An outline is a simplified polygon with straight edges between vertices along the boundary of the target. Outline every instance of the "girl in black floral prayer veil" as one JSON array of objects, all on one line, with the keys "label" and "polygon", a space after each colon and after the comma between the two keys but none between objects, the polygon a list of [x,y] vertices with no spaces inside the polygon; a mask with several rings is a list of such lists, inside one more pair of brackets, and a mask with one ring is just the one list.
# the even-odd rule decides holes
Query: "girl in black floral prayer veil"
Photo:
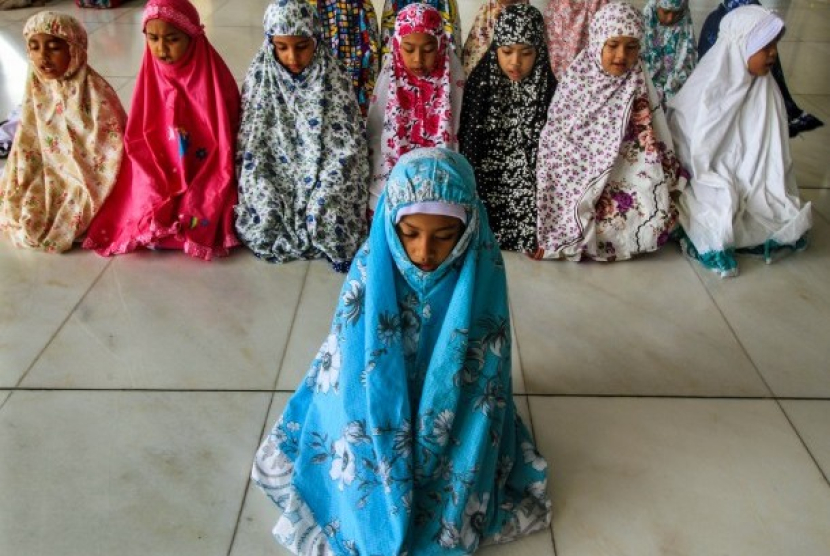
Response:
[{"label": "girl in black floral prayer veil", "polygon": [[542,15],[535,7],[528,5],[513,5],[505,8],[497,19],[491,48],[471,73],[464,93],[459,137],[460,149],[474,167],[479,194],[486,208],[493,231],[503,250],[534,252],[537,246],[536,235],[537,216],[536,201],[536,162],[539,139],[556,86],[556,81],[550,67]]}]

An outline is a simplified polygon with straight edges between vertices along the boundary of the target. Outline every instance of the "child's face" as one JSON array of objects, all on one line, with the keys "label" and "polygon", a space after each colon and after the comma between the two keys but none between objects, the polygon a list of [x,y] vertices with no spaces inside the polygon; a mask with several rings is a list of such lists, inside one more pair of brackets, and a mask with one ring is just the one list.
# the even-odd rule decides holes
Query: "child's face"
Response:
[{"label": "child's face", "polygon": [[517,82],[521,81],[529,75],[533,69],[537,54],[536,48],[528,44],[519,43],[497,47],[497,53],[498,63],[501,69],[512,81]]},{"label": "child's face", "polygon": [[29,56],[32,62],[37,68],[40,75],[46,79],[57,79],[63,76],[69,67],[71,59],[69,44],[64,40],[49,34],[39,33],[34,35],[28,40],[27,47]]},{"label": "child's face", "polygon": [[312,61],[315,51],[315,40],[309,37],[299,36],[274,36],[271,41],[273,45],[276,58],[278,62],[295,75],[300,74]]},{"label": "child's face", "polygon": [[778,39],[775,39],[766,46],[751,56],[747,63],[747,68],[750,74],[754,76],[764,76],[768,74],[777,59],[778,52],[777,49]]},{"label": "child's face", "polygon": [[404,66],[411,72],[419,77],[425,76],[432,72],[437,59],[438,43],[436,37],[425,33],[412,33],[401,37],[400,50]]},{"label": "child's face", "polygon": [[462,235],[464,227],[461,221],[454,217],[443,215],[421,214],[411,214],[403,217],[396,226],[397,234],[409,258],[421,271],[430,272],[438,268],[448,257]]},{"label": "child's face", "polygon": [[610,37],[605,43],[602,50],[601,61],[603,69],[609,74],[613,76],[622,76],[634,67],[639,58],[640,46],[640,42],[637,38],[626,36]]},{"label": "child's face", "polygon": [[659,7],[657,9],[657,17],[660,24],[664,26],[672,26],[679,22],[683,16],[683,12],[681,11],[670,10]]},{"label": "child's face", "polygon": [[161,62],[171,64],[180,60],[186,53],[190,44],[191,40],[189,36],[178,28],[167,22],[160,19],[152,19],[147,22],[145,29],[146,39],[153,57]]}]

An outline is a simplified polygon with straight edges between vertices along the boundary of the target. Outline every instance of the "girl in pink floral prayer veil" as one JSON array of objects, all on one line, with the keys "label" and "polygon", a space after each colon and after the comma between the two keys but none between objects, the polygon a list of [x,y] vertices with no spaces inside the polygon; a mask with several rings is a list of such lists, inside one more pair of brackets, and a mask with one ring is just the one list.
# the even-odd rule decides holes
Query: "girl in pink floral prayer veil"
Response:
[{"label": "girl in pink floral prayer veil", "polygon": [[231,247],[238,245],[233,226],[233,208],[238,199],[233,156],[239,117],[240,95],[232,74],[222,59],[207,40],[196,9],[188,0],[150,0],[144,9],[143,22],[147,42],[144,57],[137,79],[125,137],[126,156],[115,189],[92,224],[83,246],[105,256],[130,252],[140,248],[182,250],[189,255],[206,260],[228,254]]},{"label": "girl in pink floral prayer veil", "polygon": [[369,206],[369,213],[372,214],[391,171],[400,156],[418,147],[443,147],[458,151],[457,135],[459,127],[464,76],[463,68],[444,29],[444,23],[439,11],[429,5],[416,3],[407,6],[398,12],[390,53],[386,55],[370,106],[367,124],[371,170]]},{"label": "girl in pink floral prayer veil", "polygon": [[654,251],[665,243],[676,222],[677,213],[672,196],[686,180],[678,180],[679,169],[666,119],[656,92],[638,57],[645,28],[641,13],[628,3],[611,3],[600,9],[591,23],[589,45],[574,60],[559,83],[549,110],[547,122],[541,134],[536,167],[537,181],[539,258],[578,260],[585,258],[602,261],[625,260],[638,254]]}]

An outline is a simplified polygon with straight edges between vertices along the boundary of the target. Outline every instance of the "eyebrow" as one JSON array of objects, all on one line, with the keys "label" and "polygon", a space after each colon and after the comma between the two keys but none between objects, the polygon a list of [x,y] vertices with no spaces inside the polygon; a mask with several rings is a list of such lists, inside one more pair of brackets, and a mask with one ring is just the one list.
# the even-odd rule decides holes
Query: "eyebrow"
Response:
[{"label": "eyebrow", "polygon": [[[461,227],[460,221],[458,224],[454,224],[448,225],[434,230],[432,231],[436,233],[450,230],[454,231],[458,231]],[[400,225],[405,225],[409,228],[416,231],[423,231],[422,229],[407,222],[400,222],[399,226]]]},{"label": "eyebrow", "polygon": [[148,32],[146,32],[146,35],[156,37],[170,38],[183,35],[184,34],[176,31],[174,31],[169,33],[163,34],[159,34]]}]

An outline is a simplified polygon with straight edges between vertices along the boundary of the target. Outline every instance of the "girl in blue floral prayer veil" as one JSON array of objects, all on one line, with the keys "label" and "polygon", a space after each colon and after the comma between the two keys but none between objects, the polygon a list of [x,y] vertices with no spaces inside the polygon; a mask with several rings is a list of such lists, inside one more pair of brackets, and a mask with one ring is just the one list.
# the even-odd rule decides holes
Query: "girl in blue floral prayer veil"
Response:
[{"label": "girl in blue floral prayer veil", "polygon": [[252,478],[283,512],[273,531],[277,540],[298,555],[379,555],[390,556],[467,555],[486,544],[507,542],[549,526],[551,505],[546,490],[547,462],[540,456],[517,412],[512,398],[510,327],[504,262],[476,192],[473,169],[463,156],[440,147],[411,150],[399,159],[379,200],[368,239],[358,252],[344,284],[329,335],[285,411],[256,454]]}]

